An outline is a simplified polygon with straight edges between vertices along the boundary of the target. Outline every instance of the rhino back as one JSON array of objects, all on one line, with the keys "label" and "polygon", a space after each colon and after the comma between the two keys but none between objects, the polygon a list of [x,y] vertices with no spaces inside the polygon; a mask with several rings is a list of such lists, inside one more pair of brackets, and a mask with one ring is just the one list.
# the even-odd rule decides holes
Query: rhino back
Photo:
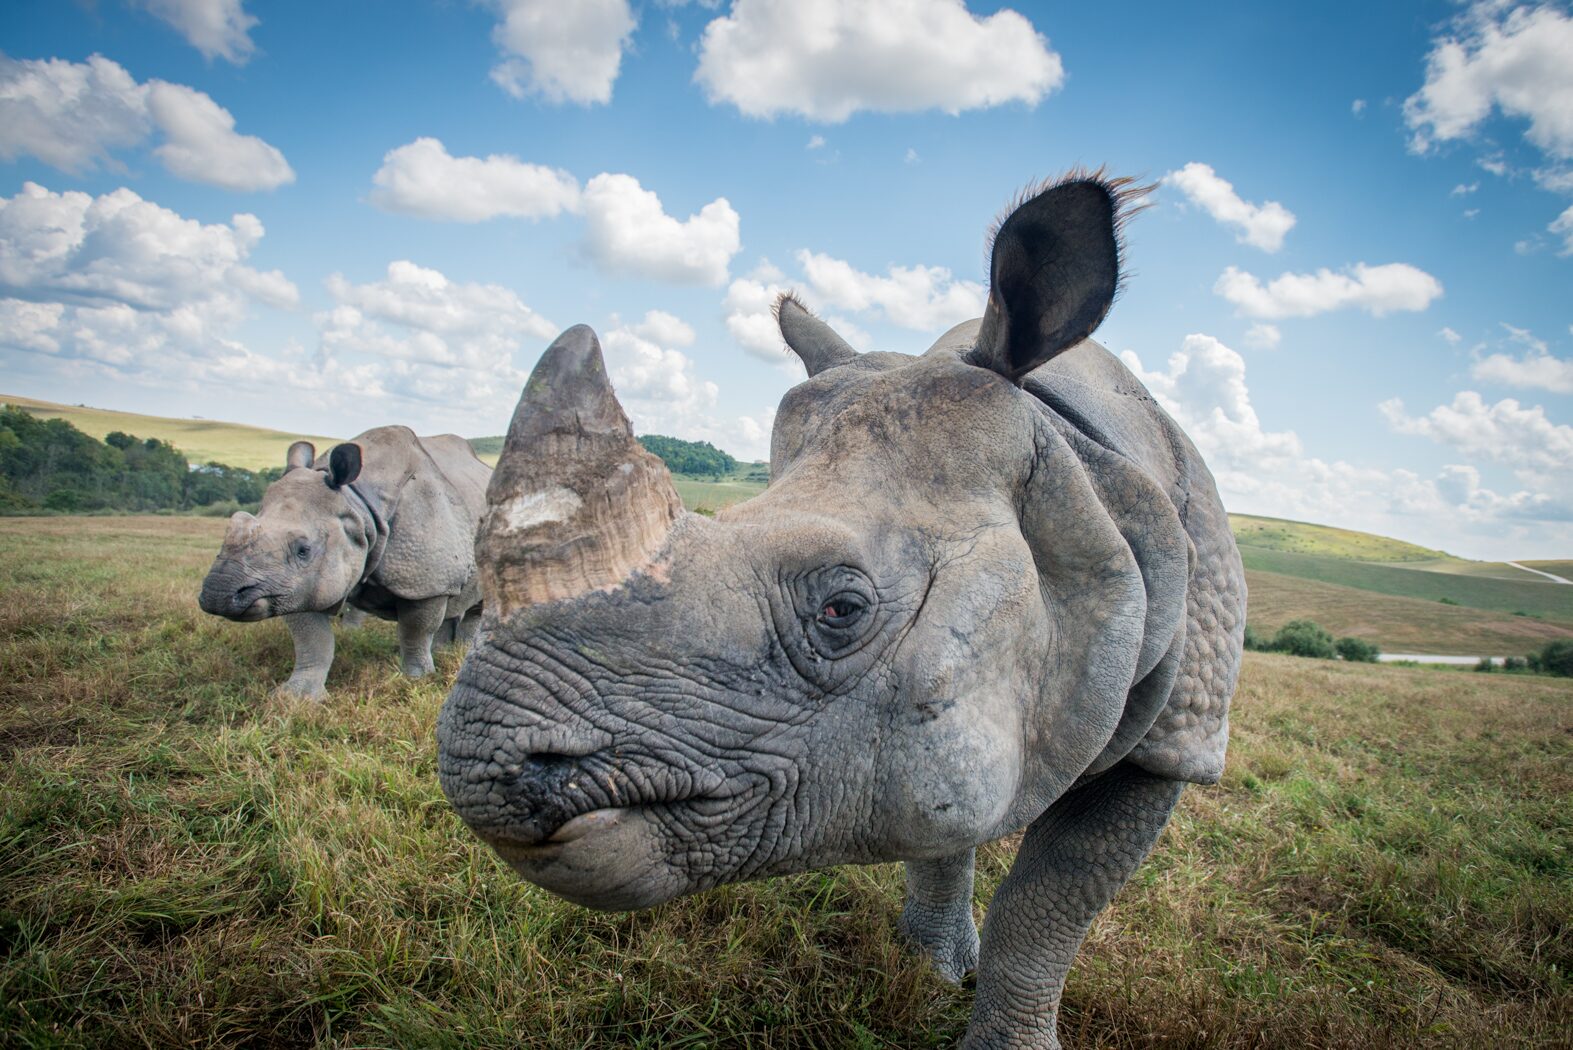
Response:
[{"label": "rhino back", "polygon": [[1245,617],[1246,593],[1242,564],[1213,477],[1193,444],[1129,370],[1101,345],[1089,340],[1031,373],[1022,385],[1062,423],[1134,464],[1168,494],[1195,554],[1187,587],[1185,638],[1176,655],[1180,666],[1167,668],[1175,683],[1150,728],[1127,754],[1131,761],[1155,774],[1198,783],[1213,783],[1221,776],[1228,733],[1228,706],[1238,675]]},{"label": "rhino back", "polygon": [[473,549],[474,532],[484,505],[484,491],[490,472],[461,438],[450,435],[422,439],[402,425],[370,429],[353,440],[362,446],[364,464],[358,487],[377,502],[388,528],[387,544],[373,578],[378,586],[400,598],[414,600],[447,594],[456,598],[479,597]]}]

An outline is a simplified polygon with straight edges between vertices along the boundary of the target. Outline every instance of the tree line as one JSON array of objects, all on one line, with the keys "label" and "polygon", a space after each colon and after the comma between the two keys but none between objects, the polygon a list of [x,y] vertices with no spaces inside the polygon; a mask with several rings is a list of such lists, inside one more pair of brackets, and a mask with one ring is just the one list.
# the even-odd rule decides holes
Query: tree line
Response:
[{"label": "tree line", "polygon": [[171,443],[153,438],[141,439],[117,430],[99,441],[60,418],[40,418],[14,406],[0,406],[0,513],[119,511],[155,511],[232,509],[259,503],[266,486],[282,474],[282,467],[257,472],[221,464],[192,465]]}]

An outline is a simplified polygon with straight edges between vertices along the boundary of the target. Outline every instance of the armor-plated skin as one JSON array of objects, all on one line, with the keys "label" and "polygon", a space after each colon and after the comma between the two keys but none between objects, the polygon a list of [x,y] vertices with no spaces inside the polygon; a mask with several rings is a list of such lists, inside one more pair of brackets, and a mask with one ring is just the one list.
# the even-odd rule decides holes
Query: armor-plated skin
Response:
[{"label": "armor-plated skin", "polygon": [[[1088,339],[1115,296],[1123,183],[1078,176],[1034,193],[1007,217],[994,240],[989,311],[954,328],[922,356],[856,352],[789,296],[777,309],[783,335],[811,376],[784,397],[775,421],[768,490],[710,520],[677,510],[663,471],[634,443],[589,328],[570,329],[548,350],[524,391],[491,487],[478,541],[487,605],[485,625],[438,720],[439,770],[445,791],[463,819],[529,881],[592,908],[639,908],[719,884],[847,862],[907,861],[909,893],[900,928],[952,980],[977,967],[978,993],[967,1046],[1054,1046],[1058,995],[1085,930],[1151,848],[1186,782],[1214,783],[1221,773],[1244,622],[1244,573],[1210,475],[1190,441],[1113,355]],[[989,913],[980,945],[970,912],[975,846],[1026,828],[1023,846]]]},{"label": "armor-plated skin", "polygon": [[431,644],[469,640],[480,621],[480,588],[473,555],[474,535],[491,472],[464,439],[450,434],[422,438],[400,425],[369,429],[319,462],[310,443],[297,441],[288,452],[285,474],[266,489],[257,517],[241,511],[232,517],[221,550],[203,583],[199,601],[205,612],[245,622],[283,615],[295,641],[295,669],[282,691],[320,699],[334,654],[333,614],[365,613],[397,621],[402,671],[416,678],[433,670]]}]

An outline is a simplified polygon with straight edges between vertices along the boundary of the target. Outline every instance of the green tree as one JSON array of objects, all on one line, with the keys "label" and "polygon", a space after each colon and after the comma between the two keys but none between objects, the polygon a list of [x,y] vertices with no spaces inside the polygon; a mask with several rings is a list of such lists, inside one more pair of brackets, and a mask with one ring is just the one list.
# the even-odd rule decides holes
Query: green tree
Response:
[{"label": "green tree", "polygon": [[1573,641],[1560,639],[1548,643],[1536,654],[1538,669],[1542,673],[1566,677],[1573,677]]},{"label": "green tree", "polygon": [[1298,656],[1325,659],[1333,659],[1336,654],[1334,640],[1330,633],[1311,620],[1293,620],[1281,627],[1274,637],[1271,648],[1276,651]]},{"label": "green tree", "polygon": [[1338,655],[1347,662],[1377,662],[1380,651],[1376,645],[1363,639],[1347,636],[1338,639],[1335,644],[1335,649]]}]

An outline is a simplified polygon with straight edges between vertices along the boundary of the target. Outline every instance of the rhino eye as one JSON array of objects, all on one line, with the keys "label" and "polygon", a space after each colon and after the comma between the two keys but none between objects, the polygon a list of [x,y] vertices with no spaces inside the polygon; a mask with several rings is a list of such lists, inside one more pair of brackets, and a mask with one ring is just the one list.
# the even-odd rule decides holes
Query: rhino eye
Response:
[{"label": "rhino eye", "polygon": [[303,540],[297,540],[293,546],[293,553],[296,558],[302,561],[308,560],[311,555],[312,551],[310,544]]},{"label": "rhino eye", "polygon": [[819,622],[827,627],[843,629],[852,625],[867,610],[867,605],[859,595],[851,592],[844,592],[827,600],[820,611],[818,618]]}]

